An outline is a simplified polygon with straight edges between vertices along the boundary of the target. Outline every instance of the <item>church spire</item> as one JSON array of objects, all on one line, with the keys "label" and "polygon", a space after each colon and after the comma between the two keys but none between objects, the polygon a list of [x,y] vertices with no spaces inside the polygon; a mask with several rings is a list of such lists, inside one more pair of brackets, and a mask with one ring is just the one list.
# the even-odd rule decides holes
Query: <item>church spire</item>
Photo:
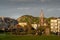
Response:
[{"label": "church spire", "polygon": [[44,17],[44,13],[42,8],[41,10],[40,15],[40,17]]},{"label": "church spire", "polygon": [[42,9],[41,8],[40,17],[40,26],[44,26],[44,13]]}]

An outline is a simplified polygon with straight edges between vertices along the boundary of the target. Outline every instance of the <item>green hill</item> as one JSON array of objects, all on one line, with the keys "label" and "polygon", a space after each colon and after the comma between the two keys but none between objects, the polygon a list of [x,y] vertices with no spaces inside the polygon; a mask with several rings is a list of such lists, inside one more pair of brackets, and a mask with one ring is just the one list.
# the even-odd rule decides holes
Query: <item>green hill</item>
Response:
[{"label": "green hill", "polygon": [[30,15],[24,15],[22,16],[17,19],[19,23],[20,22],[25,22],[30,21],[31,23],[35,23],[33,22],[37,23],[39,21],[39,17],[34,17]]}]

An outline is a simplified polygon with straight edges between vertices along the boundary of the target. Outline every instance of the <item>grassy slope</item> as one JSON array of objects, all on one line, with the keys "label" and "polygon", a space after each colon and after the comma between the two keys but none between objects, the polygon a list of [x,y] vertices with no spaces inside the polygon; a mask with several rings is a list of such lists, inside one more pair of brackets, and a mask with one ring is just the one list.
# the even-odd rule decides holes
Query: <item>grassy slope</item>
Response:
[{"label": "grassy slope", "polygon": [[7,35],[3,34],[5,35],[0,35],[0,40],[60,40],[60,36],[15,36]]}]

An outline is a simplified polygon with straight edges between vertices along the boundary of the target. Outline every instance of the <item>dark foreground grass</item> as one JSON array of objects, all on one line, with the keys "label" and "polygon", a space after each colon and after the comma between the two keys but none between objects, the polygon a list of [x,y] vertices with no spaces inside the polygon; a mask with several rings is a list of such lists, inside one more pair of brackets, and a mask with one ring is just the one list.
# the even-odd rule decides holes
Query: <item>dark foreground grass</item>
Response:
[{"label": "dark foreground grass", "polygon": [[0,40],[60,40],[60,36],[20,36],[10,35],[4,34],[0,34]]}]

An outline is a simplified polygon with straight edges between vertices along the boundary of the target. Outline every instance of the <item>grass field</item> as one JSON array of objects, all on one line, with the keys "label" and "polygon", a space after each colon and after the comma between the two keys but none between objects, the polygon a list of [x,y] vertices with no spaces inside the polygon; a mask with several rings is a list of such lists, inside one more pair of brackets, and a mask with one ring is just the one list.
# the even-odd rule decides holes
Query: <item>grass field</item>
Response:
[{"label": "grass field", "polygon": [[60,40],[60,36],[16,36],[14,35],[13,37],[13,35],[1,34],[0,35],[0,40]]}]

